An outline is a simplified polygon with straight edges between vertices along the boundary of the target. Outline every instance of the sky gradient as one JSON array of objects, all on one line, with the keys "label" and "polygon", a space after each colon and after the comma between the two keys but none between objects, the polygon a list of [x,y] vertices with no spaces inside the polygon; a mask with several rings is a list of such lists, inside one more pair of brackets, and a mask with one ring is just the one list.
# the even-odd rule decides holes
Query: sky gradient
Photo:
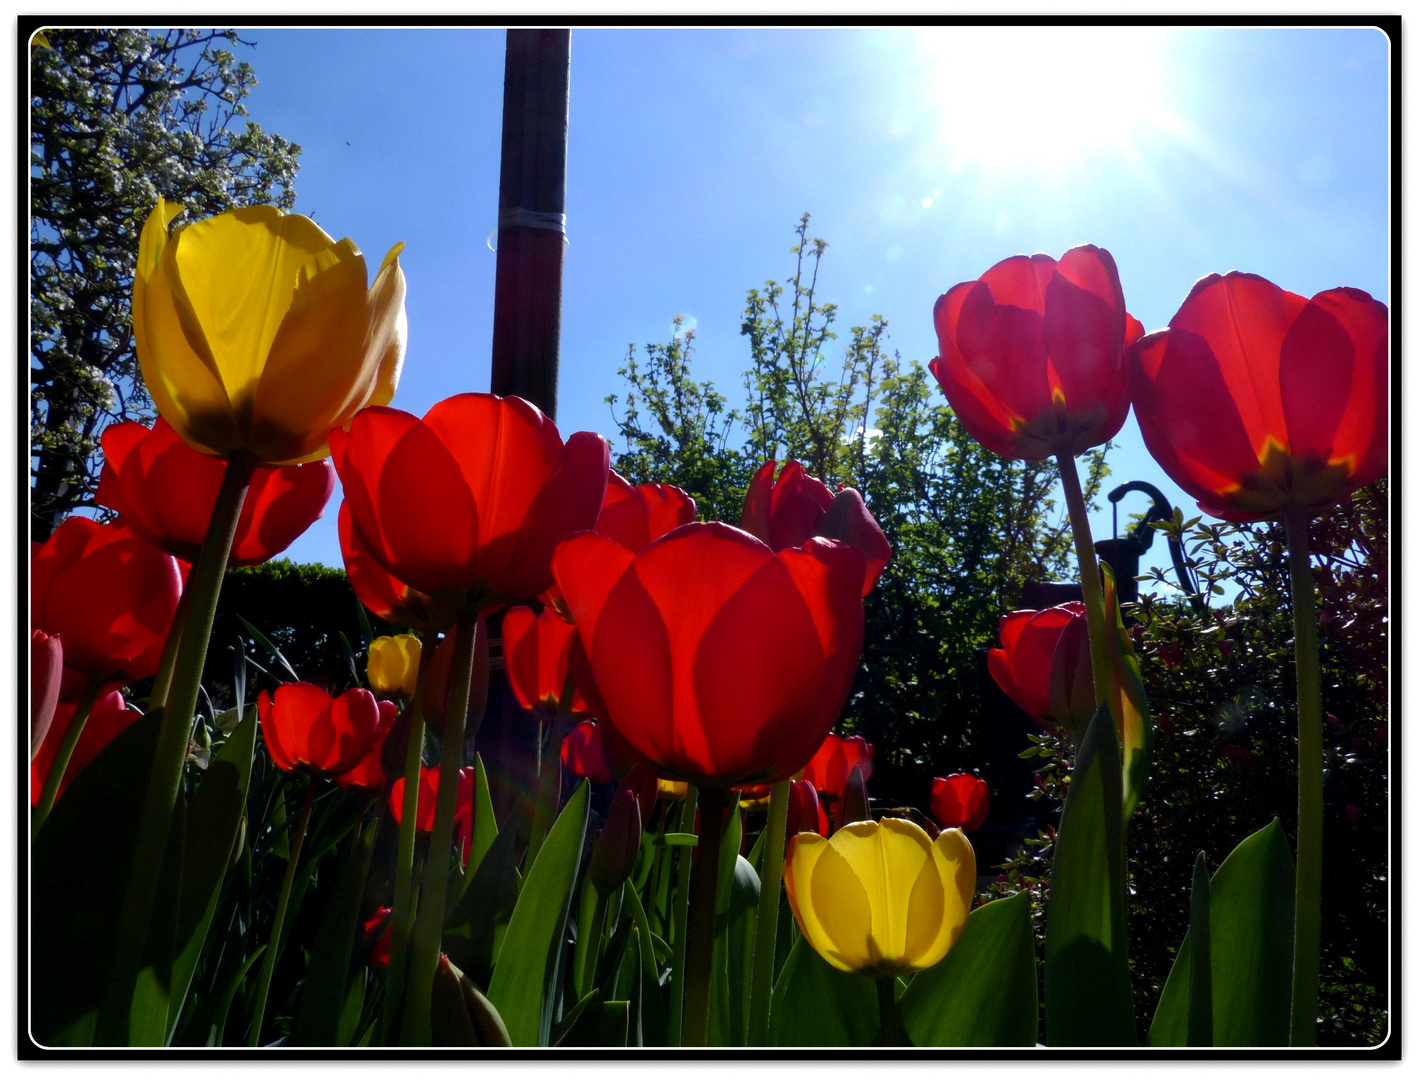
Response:
[{"label": "sky gradient", "polygon": [[[929,361],[938,351],[930,313],[937,295],[1008,256],[1094,243],[1113,252],[1130,312],[1150,330],[1164,327],[1198,277],[1241,268],[1302,294],[1347,284],[1390,303],[1390,47],[1377,29],[951,28],[925,29],[573,29],[559,429],[615,431],[605,396],[625,392],[617,373],[630,343],[665,342],[677,314],[696,328],[695,372],[738,404],[749,354],[739,332],[745,290],[792,274],[793,227],[804,210],[827,243],[818,296],[838,304],[840,334],[880,313],[903,360]],[[260,84],[249,100],[252,120],[302,145],[296,209],[360,246],[373,267],[393,243],[404,240],[410,334],[405,372],[394,405],[419,415],[451,393],[488,389],[495,257],[487,242],[496,221],[504,31],[492,29],[252,29],[244,31]],[[1112,484],[1151,480],[1191,515],[1194,506],[1151,461],[1131,418],[1111,451]],[[325,516],[287,552],[293,560],[341,565],[334,525],[338,491]],[[1112,534],[1108,503],[1093,517],[1096,539]],[[1166,563],[1166,548],[1157,543],[1144,562]],[[1135,495],[1122,512],[1144,509]]]}]

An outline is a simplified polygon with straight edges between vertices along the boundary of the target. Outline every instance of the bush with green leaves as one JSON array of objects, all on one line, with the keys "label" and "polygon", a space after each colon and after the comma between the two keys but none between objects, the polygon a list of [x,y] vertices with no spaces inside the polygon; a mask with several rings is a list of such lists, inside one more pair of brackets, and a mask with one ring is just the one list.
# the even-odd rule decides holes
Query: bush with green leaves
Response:
[{"label": "bush with green leaves", "polygon": [[[977,648],[995,644],[999,615],[1017,606],[1025,582],[1071,577],[1071,536],[1053,495],[1057,474],[1053,461],[1027,462],[1002,458],[982,448],[955,418],[923,363],[886,350],[888,322],[879,315],[850,329],[840,362],[829,362],[838,308],[820,300],[819,270],[828,244],[808,235],[808,214],[797,225],[794,270],[783,285],[771,280],[748,292],[741,331],[751,353],[741,402],[735,406],[709,381],[697,382],[692,375],[694,336],[677,318],[671,341],[631,350],[619,372],[626,384],[624,394],[607,397],[623,445],[612,465],[632,483],[661,482],[679,485],[696,499],[702,519],[738,522],[748,478],[763,461],[796,459],[827,484],[857,487],[892,545],[893,559],[867,601],[863,659],[838,730],[862,735],[876,747],[873,795],[882,804],[925,805],[933,775],[979,768],[989,781],[993,775],[982,741]],[[1087,454],[1086,496],[1092,501],[1108,471],[1102,449]]]},{"label": "bush with green leaves", "polygon": [[[1294,847],[1297,793],[1293,635],[1284,532],[1277,524],[1234,525],[1179,517],[1160,527],[1180,538],[1212,604],[1197,611],[1159,571],[1145,576],[1132,630],[1155,726],[1150,783],[1142,805],[1129,824],[1130,954],[1137,1011],[1145,1024],[1152,1017],[1186,927],[1194,859],[1200,850],[1214,869],[1240,841],[1277,818]],[[1320,1046],[1374,1046],[1388,1029],[1389,853],[1387,632],[1388,528],[1387,482],[1381,480],[1312,523],[1311,536],[1320,625],[1323,699],[1326,714]],[[1006,866],[992,893],[1047,892],[1053,832],[1047,829]],[[1046,732],[1028,749],[1038,773],[1033,798],[1057,805],[1066,792],[1070,747]],[[1037,905],[1039,940],[1043,956],[1043,910]]]}]

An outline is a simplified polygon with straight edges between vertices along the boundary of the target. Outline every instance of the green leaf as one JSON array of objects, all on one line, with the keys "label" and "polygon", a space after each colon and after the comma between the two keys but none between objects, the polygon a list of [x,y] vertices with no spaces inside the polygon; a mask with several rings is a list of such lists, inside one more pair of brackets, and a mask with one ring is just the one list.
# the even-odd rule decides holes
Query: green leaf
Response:
[{"label": "green leaf", "polygon": [[684,832],[669,832],[662,835],[661,842],[670,846],[695,846],[698,841],[697,834]]},{"label": "green leaf", "polygon": [[600,1001],[599,991],[594,991],[578,1004],[578,1009],[571,1024],[565,1032],[553,1045],[572,1047],[626,1047],[628,1043],[630,1012],[630,1001]]},{"label": "green leaf", "polygon": [[804,939],[800,938],[790,952],[774,988],[770,1016],[769,1044],[782,1047],[813,1046],[866,1047],[881,1040],[880,1016],[875,984],[869,977],[840,971],[821,958]]},{"label": "green leaf", "polygon": [[550,985],[554,985],[570,898],[576,878],[586,830],[589,786],[583,781],[557,819],[528,874],[504,937],[500,957],[510,959],[495,966],[487,995],[501,1015],[514,1046],[546,1046],[550,1032],[550,1010],[545,1007]]},{"label": "green leaf", "polygon": [[475,778],[474,799],[475,803],[471,847],[464,877],[464,887],[466,891],[479,865],[499,833],[491,797],[491,793],[484,764],[480,754],[475,754]]},{"label": "green leaf", "polygon": [[162,718],[160,709],[151,711],[119,734],[78,774],[55,804],[36,838],[31,853],[30,915],[32,1031],[40,1044],[48,1046],[91,1046],[113,941],[124,929],[117,925],[148,775]]},{"label": "green leaf", "polygon": [[212,995],[205,1010],[203,1027],[207,1029],[206,1046],[220,1046],[232,1003],[251,968],[263,955],[267,946],[262,942],[250,955],[231,969]]},{"label": "green leaf", "polygon": [[207,937],[245,811],[257,729],[257,714],[253,706],[212,760],[187,810],[187,839],[184,850],[182,883],[172,979],[173,990],[169,1010],[169,1027],[176,1022]]},{"label": "green leaf", "polygon": [[971,912],[959,939],[940,963],[915,975],[898,1002],[904,1028],[913,1046],[1034,1046],[1037,1040],[1039,1000],[1030,897],[1024,892],[988,903]]},{"label": "green leaf", "polygon": [[640,977],[638,991],[634,999],[640,1027],[640,1046],[666,1046],[668,1039],[668,1024],[664,997],[660,986],[659,969],[655,956],[655,937],[649,927],[649,922],[640,899],[635,890],[627,887],[624,894],[625,901],[634,921],[637,932],[637,949],[640,961]]},{"label": "green leaf", "polygon": [[1147,783],[1151,755],[1152,729],[1146,696],[1131,638],[1123,623],[1113,571],[1106,562],[1101,564],[1105,605],[1105,618],[1109,631],[1107,636],[1112,690],[1111,706],[1122,719],[1117,724],[1122,755],[1123,805],[1122,821],[1126,823],[1139,803]]},{"label": "green leaf", "polygon": [[170,1033],[169,1010],[173,999],[172,988],[173,960],[179,915],[178,899],[183,881],[183,852],[186,836],[186,801],[180,792],[176,799],[151,922],[140,968],[137,973],[128,1010],[128,1046],[165,1046]]},{"label": "green leaf", "polygon": [[268,651],[275,661],[281,665],[289,677],[290,681],[300,681],[300,677],[281,652],[279,648],[263,633],[242,616],[238,614],[236,618],[254,639]]},{"label": "green leaf", "polygon": [[1198,962],[1191,964],[1188,993],[1187,1042],[1189,1046],[1213,1046],[1212,956],[1210,940],[1210,888],[1205,855],[1200,851],[1194,866],[1188,935],[1192,942],[1192,951],[1196,953]]},{"label": "green leaf", "polygon": [[464,895],[447,916],[441,949],[477,985],[488,986],[495,961],[498,929],[504,926],[518,901],[518,884],[515,867],[516,853],[516,830],[508,829],[499,833],[475,871],[466,875]]},{"label": "green leaf", "polygon": [[[360,836],[355,839],[343,862],[321,919],[311,951],[295,1021],[294,1046],[323,1047],[349,1045],[341,1036],[342,1020],[348,1002],[352,955],[361,929],[359,916],[380,817],[378,813],[364,823]],[[355,981],[363,985],[362,973],[355,972]]]},{"label": "green leaf", "polygon": [[1137,1038],[1129,974],[1122,843],[1120,759],[1114,726],[1107,705],[1100,705],[1089,725],[1077,756],[1055,843],[1048,911],[1045,977],[1046,1038],[1050,1046],[1137,1046]]},{"label": "green leaf", "polygon": [[[709,1037],[709,1045],[742,1046],[747,1044],[749,1000],[757,910],[760,892],[760,879],[749,861],[735,853],[730,866],[731,878],[719,897],[716,931]],[[738,852],[729,848],[727,836],[724,851]]]},{"label": "green leaf", "polygon": [[[1209,917],[1212,996],[1213,1046],[1283,1046],[1289,1043],[1292,939],[1294,928],[1295,869],[1291,851],[1277,820],[1240,842],[1213,875],[1209,885]],[[1162,992],[1148,1036],[1149,1046],[1181,1046],[1187,1043],[1192,950],[1190,932],[1184,938]]]}]

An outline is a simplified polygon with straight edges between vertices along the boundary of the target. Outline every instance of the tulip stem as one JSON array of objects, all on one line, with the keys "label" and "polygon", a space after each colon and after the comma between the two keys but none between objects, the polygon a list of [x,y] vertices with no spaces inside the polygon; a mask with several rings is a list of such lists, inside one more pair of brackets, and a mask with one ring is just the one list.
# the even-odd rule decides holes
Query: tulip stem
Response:
[{"label": "tulip stem", "polygon": [[[685,989],[686,933],[688,920],[691,862],[691,847],[678,847],[673,917],[674,947],[672,963],[674,976],[672,984],[669,1023],[669,1043],[673,1046],[682,1046],[684,987]],[[689,784],[681,808],[679,828],[681,832],[692,832],[694,825],[694,810],[697,799],[696,785]]]},{"label": "tulip stem", "polygon": [[33,843],[55,802],[62,780],[93,707],[103,689],[103,680],[90,676],[85,686],[63,739],[49,768],[32,820],[31,839]]},{"label": "tulip stem", "polygon": [[244,500],[259,461],[249,451],[238,451],[230,457],[215,503],[209,529],[184,591],[191,594],[177,652],[173,681],[162,710],[161,724],[138,825],[111,965],[108,973],[95,1041],[100,1045],[127,1045],[133,991],[146,941],[169,836],[173,809],[179,794],[199,688],[222,582]]},{"label": "tulip stem", "polygon": [[152,710],[165,704],[170,688],[191,598],[191,591],[184,588],[175,611],[148,701],[148,709]]},{"label": "tulip stem", "polygon": [[761,887],[758,905],[750,1005],[750,1023],[748,1046],[763,1046],[768,1044],[768,1038],[784,854],[786,843],[787,817],[791,781],[784,780],[772,785],[768,811],[767,830],[761,875]]},{"label": "tulip stem", "polygon": [[282,934],[292,885],[314,800],[315,782],[313,777],[308,780],[303,807],[290,842],[289,856],[283,877],[272,925],[257,984],[254,1010],[248,1037],[248,1047],[258,1047],[272,975],[280,954]]},{"label": "tulip stem", "polygon": [[698,795],[699,822],[697,851],[692,876],[686,938],[687,942],[682,1046],[703,1047],[707,1045],[712,977],[722,823],[726,794],[723,788],[702,789]]},{"label": "tulip stem", "polygon": [[405,994],[401,1040],[404,1045],[426,1046],[431,1044],[431,1007],[433,982],[438,964],[445,911],[459,774],[463,761],[465,728],[467,724],[471,679],[478,626],[477,611],[466,610],[459,614],[455,632],[455,645],[450,674],[448,710],[442,735],[442,748],[434,822],[420,890],[421,900],[414,924],[408,983]]},{"label": "tulip stem", "polygon": [[883,1047],[901,1047],[909,1045],[904,1036],[901,1020],[895,996],[895,976],[889,975],[880,977],[875,980],[876,984],[883,1041]]},{"label": "tulip stem", "polygon": [[1088,520],[1088,513],[1075,462],[1071,455],[1062,452],[1057,455],[1058,470],[1065,495],[1079,568],[1080,580],[1085,605],[1096,705],[1109,701],[1111,694],[1111,682],[1108,655],[1108,630],[1105,620],[1104,601],[1099,569]]},{"label": "tulip stem", "polygon": [[417,801],[420,787],[425,726],[423,715],[423,698],[427,675],[436,652],[436,635],[431,633],[421,647],[419,667],[415,692],[409,709],[402,800],[396,856],[394,893],[391,916],[391,944],[385,1003],[380,1020],[381,1044],[388,1045],[402,992],[407,964],[407,946],[414,919],[412,900],[413,869],[417,826]]},{"label": "tulip stem", "polygon": [[571,694],[563,694],[563,704],[549,722],[546,746],[539,741],[538,780],[526,865],[532,866],[549,831],[556,812],[561,790],[561,767],[560,756],[561,746],[569,726],[568,706]]},{"label": "tulip stem", "polygon": [[1322,874],[1323,784],[1322,711],[1314,581],[1310,561],[1308,512],[1294,508],[1285,515],[1294,625],[1298,726],[1298,810],[1296,840],[1295,914],[1290,1045],[1315,1047],[1319,973]]}]

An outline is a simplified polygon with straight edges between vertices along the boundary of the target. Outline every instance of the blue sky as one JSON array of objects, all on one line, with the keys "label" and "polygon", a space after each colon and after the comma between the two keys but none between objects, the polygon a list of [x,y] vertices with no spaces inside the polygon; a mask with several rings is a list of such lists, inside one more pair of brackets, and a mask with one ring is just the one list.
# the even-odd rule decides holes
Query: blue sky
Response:
[{"label": "blue sky", "polygon": [[[938,352],[930,314],[937,295],[1010,255],[1095,243],[1114,253],[1130,311],[1151,330],[1165,325],[1198,277],[1235,268],[1259,273],[1302,295],[1349,284],[1390,303],[1389,41],[1372,29],[959,28],[573,30],[559,428],[614,431],[605,396],[616,392],[628,344],[666,341],[677,313],[697,327],[697,370],[736,402],[749,354],[739,331],[745,290],[792,273],[792,229],[805,209],[827,243],[819,296],[837,303],[842,330],[881,314],[903,359],[929,360]],[[495,256],[486,243],[496,220],[504,33],[498,29],[245,30],[260,84],[248,103],[254,120],[303,146],[296,209],[357,242],[374,266],[393,242],[404,241],[411,346],[395,405],[418,414],[450,393],[488,389]],[[1152,464],[1130,419],[1111,455],[1114,483],[1149,479],[1190,512],[1194,505]],[[325,518],[288,551],[291,558],[340,566],[333,500]],[[1095,517],[1095,538],[1112,534],[1107,504]]]}]

